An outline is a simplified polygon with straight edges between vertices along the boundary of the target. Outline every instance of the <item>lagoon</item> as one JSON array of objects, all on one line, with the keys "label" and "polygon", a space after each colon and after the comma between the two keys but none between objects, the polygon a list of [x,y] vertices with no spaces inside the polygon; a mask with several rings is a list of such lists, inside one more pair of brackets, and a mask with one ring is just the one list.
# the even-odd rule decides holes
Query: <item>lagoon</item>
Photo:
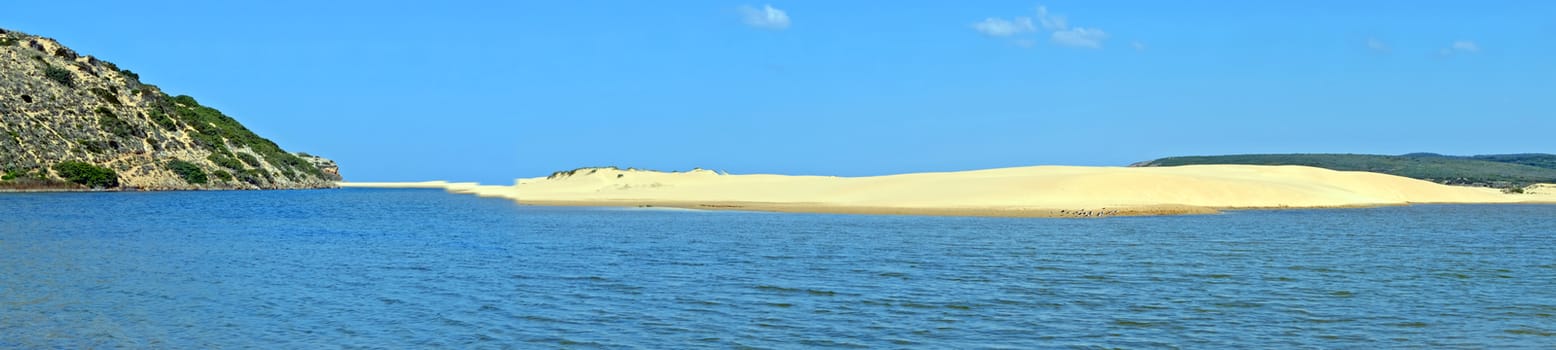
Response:
[{"label": "lagoon", "polygon": [[1218,215],[1055,219],[794,214],[619,208],[537,207],[421,189],[346,189],[254,192],[0,193],[0,348],[937,348],[1174,347],[1201,348],[1556,348],[1556,205],[1426,205],[1361,209],[1236,211]]}]

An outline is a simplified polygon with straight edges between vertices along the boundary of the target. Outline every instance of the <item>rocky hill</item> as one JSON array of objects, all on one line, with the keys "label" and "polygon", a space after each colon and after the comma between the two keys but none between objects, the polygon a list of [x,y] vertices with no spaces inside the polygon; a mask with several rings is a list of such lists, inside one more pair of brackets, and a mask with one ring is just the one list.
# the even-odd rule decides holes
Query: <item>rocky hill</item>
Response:
[{"label": "rocky hill", "polygon": [[98,58],[73,51],[53,39],[0,29],[0,154],[0,189],[74,189],[97,188],[141,190],[212,189],[287,189],[332,187],[340,177],[333,161],[314,156],[287,152],[273,142],[253,133],[236,120],[187,96],[169,96],[155,86],[142,83],[135,73]]}]

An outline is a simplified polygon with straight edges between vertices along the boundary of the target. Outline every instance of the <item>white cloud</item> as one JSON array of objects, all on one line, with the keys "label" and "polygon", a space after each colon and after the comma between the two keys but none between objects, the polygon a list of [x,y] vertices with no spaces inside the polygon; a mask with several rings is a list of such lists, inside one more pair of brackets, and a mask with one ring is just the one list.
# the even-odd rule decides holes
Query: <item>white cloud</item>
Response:
[{"label": "white cloud", "polygon": [[[1046,6],[1038,6],[1036,10],[1036,26],[1032,17],[1015,17],[1010,20],[992,17],[983,20],[972,24],[973,29],[987,36],[1004,38],[1012,37],[1017,46],[1031,47],[1037,40],[1021,37],[1023,34],[1050,31],[1050,38],[1055,44],[1066,46],[1099,49],[1103,47],[1103,42],[1110,36],[1100,28],[1086,27],[1072,27],[1065,16],[1050,13]],[[1136,41],[1132,46],[1137,50],[1143,51],[1146,46]]]},{"label": "white cloud", "polygon": [[747,25],[758,28],[780,30],[790,27],[790,18],[784,10],[778,9],[769,5],[765,5],[761,8],[757,8],[750,6],[741,6],[740,10]]},{"label": "white cloud", "polygon": [[1068,46],[1098,49],[1102,48],[1102,42],[1110,36],[1100,29],[1092,28],[1077,27],[1072,29],[1056,31],[1051,35],[1052,40],[1058,44]]},{"label": "white cloud", "polygon": [[1038,6],[1037,11],[1039,20],[1044,29],[1058,31],[1068,29],[1068,25],[1066,17],[1057,15],[1050,15],[1046,6]]},{"label": "white cloud", "polygon": [[1449,56],[1462,53],[1467,54],[1479,52],[1480,48],[1474,41],[1460,40],[1458,41],[1454,41],[1449,47],[1440,49],[1438,53],[1443,56]]},{"label": "white cloud", "polygon": [[1147,46],[1142,42],[1138,41],[1135,41],[1131,42],[1131,47],[1132,47],[1137,51],[1144,52],[1147,48]]},{"label": "white cloud", "polygon": [[1013,20],[1008,20],[992,17],[973,24],[974,29],[986,35],[994,37],[1006,37],[1029,32],[1035,31],[1035,28],[1030,18],[1024,17],[1018,17]]},{"label": "white cloud", "polygon": [[1369,38],[1366,42],[1366,46],[1371,50],[1377,52],[1383,53],[1390,52],[1391,48],[1384,42],[1378,39],[1374,38]]},{"label": "white cloud", "polygon": [[1480,49],[1475,42],[1469,41],[1459,40],[1461,41],[1456,41],[1452,44],[1451,48],[1455,51],[1471,53],[1478,52]]}]

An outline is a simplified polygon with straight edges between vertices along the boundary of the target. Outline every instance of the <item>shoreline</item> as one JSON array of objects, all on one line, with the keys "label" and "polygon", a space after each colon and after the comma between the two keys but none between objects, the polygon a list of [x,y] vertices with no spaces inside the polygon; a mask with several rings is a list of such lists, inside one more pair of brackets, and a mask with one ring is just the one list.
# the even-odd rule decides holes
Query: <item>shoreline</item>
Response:
[{"label": "shoreline", "polygon": [[640,207],[806,213],[1061,218],[1216,214],[1225,211],[1258,210],[1366,208],[1423,204],[1556,204],[1556,193],[1541,191],[1550,184],[1530,186],[1528,194],[1511,194],[1489,188],[1452,186],[1384,174],[1364,172],[1347,172],[1300,166],[1213,165],[1147,168],[1042,166],[859,177],[767,175],[734,175],[699,169],[683,172],[668,172],[612,168],[587,168],[558,172],[546,177],[518,179],[510,186],[439,182],[357,184],[345,187],[414,188],[441,188],[452,193],[507,199],[523,205],[554,206]]},{"label": "shoreline", "polygon": [[1556,205],[1556,202],[1538,201],[1528,202],[1474,203],[1436,202],[1364,204],[1327,206],[1231,207],[1203,207],[1180,205],[1160,205],[1125,207],[1108,207],[1089,209],[1017,208],[936,208],[840,206],[819,204],[743,202],[674,202],[652,201],[593,201],[515,200],[517,204],[526,206],[553,207],[640,208],[668,208],[713,211],[735,211],[781,213],[864,215],[894,215],[917,216],[1028,218],[1088,218],[1211,215],[1240,211],[1320,210],[1329,209],[1361,209],[1426,205]]},{"label": "shoreline", "polygon": [[519,205],[558,207],[664,208],[669,208],[716,211],[739,211],[788,213],[867,215],[949,216],[954,217],[1062,218],[1090,218],[1136,216],[1201,215],[1220,214],[1221,210],[1203,207],[1168,205],[1083,209],[1030,208],[922,207],[854,206],[831,205],[818,203],[786,203],[731,201],[706,202],[668,201],[577,201],[555,200],[516,200]]},{"label": "shoreline", "polygon": [[20,189],[12,188],[0,188],[0,194],[7,193],[78,193],[111,192],[136,193],[147,192],[187,192],[224,191],[263,191],[286,190],[330,190],[342,188],[338,186],[332,187],[311,187],[289,188],[264,188],[250,189],[228,188],[205,188],[171,189],[114,188],[92,189],[77,188],[73,189],[67,188],[24,188]]},{"label": "shoreline", "polygon": [[[1513,194],[1513,198],[1524,196],[1533,197],[1526,201],[1473,202],[1439,201],[1391,203],[1363,203],[1340,205],[1221,206],[1201,206],[1174,204],[1121,205],[1103,206],[1074,205],[1065,207],[1045,206],[953,206],[931,207],[860,205],[814,202],[769,202],[763,201],[639,199],[530,199],[519,195],[513,186],[498,186],[442,181],[424,181],[420,182],[383,182],[337,183],[337,187],[296,189],[301,190],[347,188],[412,189],[440,189],[450,193],[511,200],[520,205],[554,207],[665,208],[717,211],[862,215],[883,215],[1028,218],[1088,218],[1154,216],[1201,215],[1220,214],[1229,211],[1297,210],[1310,209],[1350,209],[1439,204],[1507,204],[1556,205],[1556,201],[1547,194]],[[0,189],[1,193],[150,192],[183,191],[235,191],[235,189],[152,190],[136,189],[73,189],[44,188],[40,189]],[[1534,186],[1534,188],[1551,187],[1547,184]]]},{"label": "shoreline", "polygon": [[[1205,215],[1223,214],[1227,212],[1242,211],[1316,210],[1331,209],[1360,209],[1425,205],[1556,205],[1556,201],[1473,203],[1445,202],[1389,203],[1321,206],[1227,207],[1206,207],[1164,204],[1160,205],[1130,206],[1070,209],[1036,208],[933,208],[826,205],[817,203],[777,203],[734,201],[712,202],[661,201],[641,200],[521,200],[513,202],[526,206],[549,207],[638,208],[668,208],[713,211],[735,211],[781,213],[864,215],[895,215],[918,216],[1033,218],[1088,218]],[[506,198],[495,196],[477,196],[485,198]],[[470,194],[453,191],[449,192],[455,194]]]},{"label": "shoreline", "polygon": [[142,192],[137,190],[109,189],[69,189],[47,188],[24,188],[20,189],[6,188],[0,188],[0,193],[56,193],[79,192]]}]

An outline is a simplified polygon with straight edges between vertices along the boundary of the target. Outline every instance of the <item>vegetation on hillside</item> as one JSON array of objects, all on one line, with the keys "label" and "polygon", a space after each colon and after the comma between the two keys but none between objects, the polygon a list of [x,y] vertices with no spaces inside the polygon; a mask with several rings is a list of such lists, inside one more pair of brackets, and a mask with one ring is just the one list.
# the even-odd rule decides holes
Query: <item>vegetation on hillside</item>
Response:
[{"label": "vegetation on hillside", "polygon": [[167,168],[177,174],[188,183],[193,184],[204,184],[208,182],[207,174],[198,165],[182,160],[173,160],[167,163]]},{"label": "vegetation on hillside", "polygon": [[57,82],[67,87],[74,88],[75,86],[75,75],[66,69],[53,66],[47,66],[44,70],[44,76],[49,79]]},{"label": "vegetation on hillside", "polygon": [[1507,188],[1520,187],[1535,183],[1556,183],[1556,155],[1542,154],[1488,155],[1467,157],[1449,156],[1427,153],[1414,153],[1399,156],[1352,154],[1266,154],[1170,157],[1137,164],[1139,166],[1173,166],[1207,164],[1288,165],[1299,165],[1346,171],[1369,171],[1426,180],[1445,184],[1483,186]]},{"label": "vegetation on hillside", "polygon": [[1507,154],[1505,155],[1480,155],[1469,157],[1475,159],[1506,163],[1520,164],[1550,169],[1556,169],[1556,154]]},{"label": "vegetation on hillside", "polygon": [[72,189],[80,187],[74,184],[51,179],[46,168],[39,168],[37,169],[10,169],[0,172],[0,189]]},{"label": "vegetation on hillside", "polygon": [[135,127],[121,119],[109,108],[100,106],[96,110],[98,117],[98,125],[102,130],[119,137],[144,137],[144,133],[137,130]]},{"label": "vegetation on hillside", "polygon": [[[232,118],[215,109],[201,105],[192,97],[185,95],[173,97],[158,93],[153,116],[166,116],[191,127],[191,136],[197,144],[212,151],[208,159],[221,166],[241,173],[247,169],[244,165],[259,167],[261,160],[275,167],[283,174],[304,173],[323,178],[323,173],[309,162],[283,150],[275,143],[257,135]],[[257,158],[247,153],[233,152],[232,147],[246,148],[258,154]]]},{"label": "vegetation on hillside", "polygon": [[79,54],[50,38],[0,29],[0,58],[0,75],[7,77],[0,85],[0,111],[18,112],[0,114],[0,190],[77,190],[87,187],[126,187],[149,190],[184,189],[314,188],[331,187],[331,180],[338,180],[338,167],[327,159],[297,156],[281,149],[277,144],[254,133],[232,118],[187,96],[170,96],[156,86],[142,82],[137,74],[94,56]]},{"label": "vegetation on hillside", "polygon": [[119,186],[119,181],[117,173],[111,169],[94,165],[89,163],[74,161],[67,161],[56,164],[53,168],[56,173],[61,177],[77,184],[92,188],[111,188]]}]

